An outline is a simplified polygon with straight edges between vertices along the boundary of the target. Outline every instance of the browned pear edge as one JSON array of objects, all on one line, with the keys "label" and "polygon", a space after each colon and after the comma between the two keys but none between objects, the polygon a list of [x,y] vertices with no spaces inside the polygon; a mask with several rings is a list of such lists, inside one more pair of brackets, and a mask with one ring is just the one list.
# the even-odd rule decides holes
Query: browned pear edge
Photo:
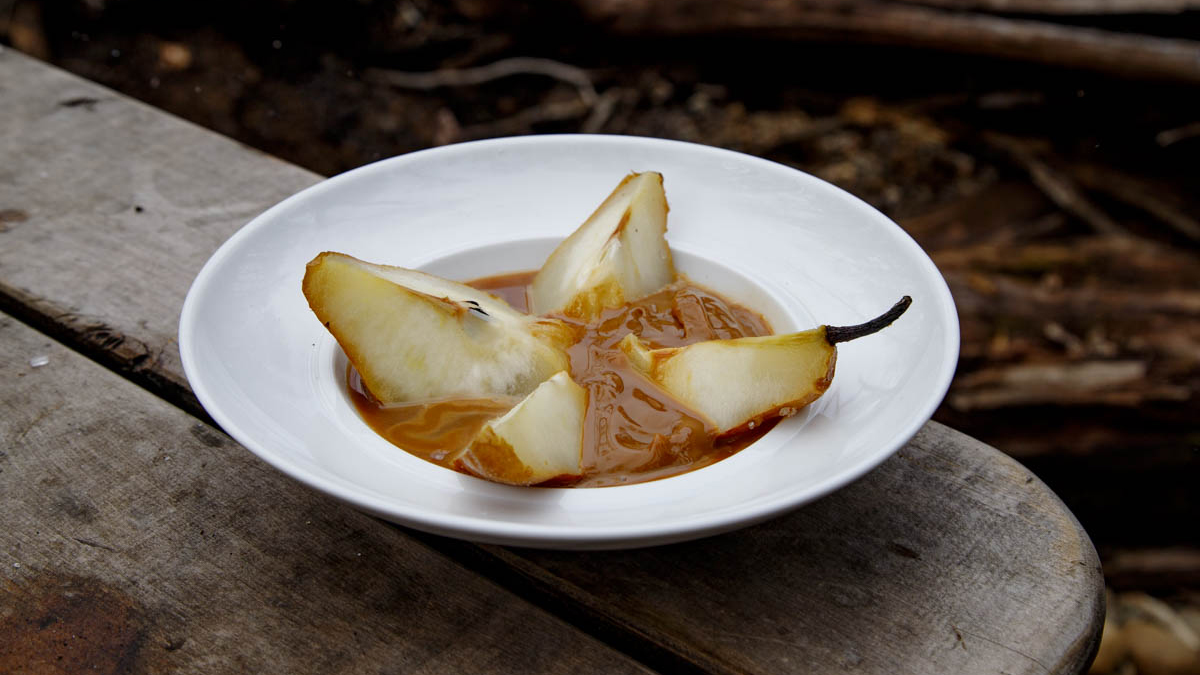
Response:
[{"label": "browned pear edge", "polygon": [[[486,480],[519,486],[546,485],[565,485],[582,478],[582,474],[565,474],[552,477],[543,481],[535,481],[532,470],[518,458],[512,445],[495,433],[491,427],[484,427],[469,447],[462,451],[453,463],[457,470]],[[521,466],[520,470],[513,471],[514,466]]]},{"label": "browned pear edge", "polygon": [[[558,312],[569,317],[582,320],[592,319],[596,313],[588,309],[595,306],[602,308],[617,307],[639,298],[625,298],[621,287],[615,283],[595,287],[575,298],[572,303]],[[646,173],[656,174],[660,188],[665,180],[660,172],[632,172],[625,176],[609,194],[571,235],[576,232],[600,213],[626,184]],[[618,225],[610,235],[609,241],[621,234],[630,218],[630,211],[626,209]],[[680,277],[674,265],[673,252],[668,245],[667,250],[668,261],[676,280]],[[565,245],[570,235],[554,249],[548,259],[552,257]],[[666,214],[670,212],[670,201],[665,201]]]},{"label": "browned pear edge", "polygon": [[313,285],[316,281],[313,275],[323,271],[322,267],[328,258],[334,258],[343,254],[327,251],[319,254],[307,263],[305,274],[302,280],[302,291],[311,310],[317,318],[335,339],[351,364],[359,374],[365,389],[377,400],[383,400],[374,392],[383,390],[380,386],[371,387],[373,378],[370,371],[364,372],[365,359],[363,354],[347,340],[340,326],[336,326],[324,310],[324,305],[314,300]]},{"label": "browned pear edge", "polygon": [[[533,471],[519,460],[513,447],[489,427],[484,427],[466,450],[462,452],[454,462],[455,468],[486,479],[513,485],[530,485],[533,481]],[[519,470],[513,469],[520,466]]]}]

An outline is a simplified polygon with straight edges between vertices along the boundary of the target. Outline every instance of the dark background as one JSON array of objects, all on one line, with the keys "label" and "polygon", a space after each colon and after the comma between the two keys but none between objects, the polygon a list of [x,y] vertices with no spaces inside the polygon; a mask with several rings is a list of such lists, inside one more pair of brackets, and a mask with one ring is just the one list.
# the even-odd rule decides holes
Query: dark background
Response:
[{"label": "dark background", "polygon": [[929,251],[953,290],[962,323],[962,352],[957,378],[935,418],[984,440],[1024,462],[1058,492],[1091,534],[1103,558],[1119,615],[1150,591],[1195,623],[1200,573],[1200,77],[1200,0],[1057,0],[1005,3],[986,0],[865,1],[797,3],[580,0],[569,2],[248,0],[197,2],[0,0],[0,41],[326,176],[403,152],[464,140],[529,133],[589,131],[673,138],[732,148],[795,166],[848,189],[895,219]]}]

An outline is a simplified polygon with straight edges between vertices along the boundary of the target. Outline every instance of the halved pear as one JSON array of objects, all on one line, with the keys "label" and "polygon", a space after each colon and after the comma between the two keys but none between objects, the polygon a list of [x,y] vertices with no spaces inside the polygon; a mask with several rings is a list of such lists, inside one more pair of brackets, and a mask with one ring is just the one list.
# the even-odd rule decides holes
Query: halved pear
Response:
[{"label": "halved pear", "polygon": [[582,475],[582,455],[583,429],[588,397],[586,390],[571,379],[565,370],[542,383],[506,414],[488,422],[454,463],[457,468],[493,481],[515,485],[533,485],[555,479],[577,478]]},{"label": "halved pear", "polygon": [[565,350],[575,339],[570,329],[560,321],[532,318],[516,311],[496,297],[470,287],[413,270],[367,263],[344,254],[325,252],[308,264],[302,288],[312,310],[337,340],[372,394],[383,404],[452,399],[522,397],[569,364]]},{"label": "halved pear", "polygon": [[667,206],[660,173],[630,173],[583,224],[556,248],[534,278],[529,293],[530,310],[536,314],[562,313],[585,321],[594,318],[605,308],[617,307],[655,292],[673,281],[676,275],[670,250],[665,239]]},{"label": "halved pear", "polygon": [[797,333],[699,342],[680,348],[650,349],[631,333],[622,340],[620,347],[637,371],[713,423],[719,437],[751,429],[775,417],[789,416],[820,397],[831,385],[836,363],[836,344],[874,333],[889,325],[909,307],[912,298],[905,297],[883,315],[862,324],[846,327],[824,326]]}]

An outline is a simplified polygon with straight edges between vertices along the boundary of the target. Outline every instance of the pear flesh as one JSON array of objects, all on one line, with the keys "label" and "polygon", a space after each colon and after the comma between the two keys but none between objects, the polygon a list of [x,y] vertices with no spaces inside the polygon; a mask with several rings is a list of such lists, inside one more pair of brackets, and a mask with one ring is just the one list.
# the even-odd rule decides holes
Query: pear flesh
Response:
[{"label": "pear flesh", "polygon": [[635,369],[683,403],[711,421],[721,435],[735,433],[755,426],[774,416],[787,415],[819,398],[831,385],[836,361],[836,349],[826,342],[821,328],[794,334],[705,341],[685,347],[652,350],[630,333],[619,345]]},{"label": "pear flesh", "polygon": [[821,326],[815,329],[790,334],[703,341],[679,348],[651,349],[631,333],[619,345],[635,370],[713,423],[721,437],[751,429],[773,418],[790,416],[825,393],[833,380],[836,362],[836,344],[873,333],[887,326],[906,310],[912,300],[907,296],[880,317],[859,325],[847,327]]},{"label": "pear flesh", "polygon": [[343,254],[325,252],[308,264],[302,288],[312,310],[337,340],[373,396],[384,404],[456,399],[522,397],[569,364],[565,349],[575,340],[572,331],[559,321],[537,319],[521,314],[496,297],[470,287],[412,270],[368,263]]},{"label": "pear flesh", "polygon": [[544,382],[505,415],[489,421],[455,462],[456,468],[496,482],[514,485],[533,485],[555,479],[577,478],[582,476],[582,443],[588,396],[586,390],[570,378],[567,372],[563,370]]},{"label": "pear flesh", "polygon": [[619,307],[629,302],[654,293],[675,280],[676,275],[670,250],[665,238],[668,207],[663,189],[661,173],[647,172],[628,175],[593,214],[552,253],[534,278],[529,293],[530,310],[536,314],[560,313],[583,320],[595,318],[603,309]]}]

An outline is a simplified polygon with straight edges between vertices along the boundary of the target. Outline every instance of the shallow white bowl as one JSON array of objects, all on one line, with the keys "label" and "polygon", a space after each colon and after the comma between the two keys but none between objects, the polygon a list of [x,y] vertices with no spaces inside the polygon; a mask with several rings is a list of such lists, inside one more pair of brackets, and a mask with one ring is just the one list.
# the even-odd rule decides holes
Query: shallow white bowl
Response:
[{"label": "shallow white bowl", "polygon": [[[203,406],[230,435],[280,472],[383,518],[429,532],[483,542],[566,549],[626,548],[686,540],[749,525],[797,507],[857,479],[897,450],[927,421],[947,390],[956,364],[959,340],[956,310],[943,278],[921,248],[893,222],[857,198],[812,176],[762,159],[700,145],[644,138],[569,135],[525,137],[468,143],[417,152],[362,167],[300,192],[251,221],[216,251],[197,277],[185,301],[180,326],[180,347],[186,375]],[[691,278],[765,314],[778,332],[859,322],[881,313],[906,293],[914,298],[909,312],[884,332],[840,346],[836,378],[823,398],[732,458],[687,474],[645,484],[593,489],[518,488],[493,484],[426,463],[390,445],[366,426],[347,398],[344,355],[308,308],[300,286],[306,263],[322,250],[340,251],[373,262],[410,267],[461,280],[539,267],[554,246],[581,223],[627,172],[661,171],[671,209],[668,236],[679,268]]]}]

